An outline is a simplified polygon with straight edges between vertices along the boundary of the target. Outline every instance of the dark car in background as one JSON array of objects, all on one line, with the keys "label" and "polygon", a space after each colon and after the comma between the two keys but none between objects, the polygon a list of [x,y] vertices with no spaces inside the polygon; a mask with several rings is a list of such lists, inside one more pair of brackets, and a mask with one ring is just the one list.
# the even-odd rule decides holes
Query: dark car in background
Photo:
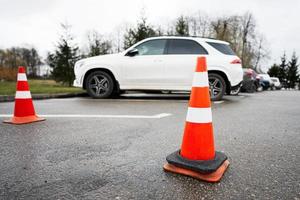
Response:
[{"label": "dark car in background", "polygon": [[275,89],[274,82],[273,82],[268,74],[258,74],[258,75],[260,78],[260,83],[262,86],[264,91],[265,90],[271,89],[271,90]]},{"label": "dark car in background", "polygon": [[247,92],[252,93],[256,91],[261,87],[260,82],[260,78],[254,70],[249,68],[243,68],[243,73],[244,71],[243,78],[243,84],[241,88],[241,92]]}]

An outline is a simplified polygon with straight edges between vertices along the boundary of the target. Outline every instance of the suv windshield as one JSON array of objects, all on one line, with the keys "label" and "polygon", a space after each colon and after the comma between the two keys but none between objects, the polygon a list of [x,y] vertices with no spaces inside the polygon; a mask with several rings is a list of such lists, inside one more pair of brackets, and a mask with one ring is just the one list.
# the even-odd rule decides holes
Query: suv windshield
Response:
[{"label": "suv windshield", "polygon": [[210,42],[206,42],[220,52],[227,55],[235,55],[234,51],[231,49],[229,45],[221,43]]}]

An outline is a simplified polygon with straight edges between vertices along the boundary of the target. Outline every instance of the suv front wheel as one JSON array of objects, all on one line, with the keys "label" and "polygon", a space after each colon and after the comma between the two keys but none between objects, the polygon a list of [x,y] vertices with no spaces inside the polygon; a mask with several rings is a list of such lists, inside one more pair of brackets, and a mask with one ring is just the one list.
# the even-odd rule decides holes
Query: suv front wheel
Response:
[{"label": "suv front wheel", "polygon": [[86,80],[86,89],[89,95],[94,98],[106,98],[111,96],[113,92],[114,86],[114,82],[112,78],[108,73],[101,71],[95,71],[88,75],[87,79]]},{"label": "suv front wheel", "polygon": [[216,73],[210,73],[208,74],[209,82],[210,96],[212,101],[218,101],[222,99],[225,93],[226,89],[226,85],[223,77]]}]

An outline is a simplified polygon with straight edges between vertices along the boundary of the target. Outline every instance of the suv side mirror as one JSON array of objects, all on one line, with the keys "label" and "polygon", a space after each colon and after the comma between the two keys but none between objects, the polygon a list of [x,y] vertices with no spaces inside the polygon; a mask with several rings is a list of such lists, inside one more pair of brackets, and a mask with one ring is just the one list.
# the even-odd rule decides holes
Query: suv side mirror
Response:
[{"label": "suv side mirror", "polygon": [[134,56],[138,54],[139,53],[138,49],[133,49],[129,51],[128,51],[126,55],[127,56],[133,57]]}]

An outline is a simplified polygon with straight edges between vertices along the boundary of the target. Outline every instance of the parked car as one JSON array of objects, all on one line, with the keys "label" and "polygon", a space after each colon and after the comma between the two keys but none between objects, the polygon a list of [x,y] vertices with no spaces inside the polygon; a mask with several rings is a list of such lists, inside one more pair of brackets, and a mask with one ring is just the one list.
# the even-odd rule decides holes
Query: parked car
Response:
[{"label": "parked car", "polygon": [[241,89],[242,92],[247,92],[252,93],[256,91],[260,88],[260,77],[258,77],[256,72],[252,69],[248,68],[243,68],[244,75],[243,78],[243,83]]},{"label": "parked car", "polygon": [[94,98],[106,98],[121,91],[130,90],[155,91],[190,91],[195,67],[198,56],[205,56],[207,60],[210,92],[212,100],[220,100],[225,93],[230,94],[231,90],[240,87],[243,76],[241,61],[230,48],[229,43],[219,40],[195,37],[160,36],[146,39],[139,42],[123,52],[116,54],[97,56],[77,61],[74,67],[75,77],[74,86],[83,88],[87,90],[88,94]]},{"label": "parked car", "polygon": [[270,89],[274,89],[274,84],[269,75],[267,74],[259,74],[260,78],[261,78],[260,81],[261,79],[261,84],[264,90],[268,90],[270,87]]},{"label": "parked car", "polygon": [[257,74],[256,77],[256,82],[258,83],[258,87],[256,91],[262,91],[263,89],[263,82],[261,77]]},{"label": "parked car", "polygon": [[271,77],[271,79],[273,82],[276,89],[279,90],[282,88],[282,84],[280,82],[279,78],[275,77]]}]

